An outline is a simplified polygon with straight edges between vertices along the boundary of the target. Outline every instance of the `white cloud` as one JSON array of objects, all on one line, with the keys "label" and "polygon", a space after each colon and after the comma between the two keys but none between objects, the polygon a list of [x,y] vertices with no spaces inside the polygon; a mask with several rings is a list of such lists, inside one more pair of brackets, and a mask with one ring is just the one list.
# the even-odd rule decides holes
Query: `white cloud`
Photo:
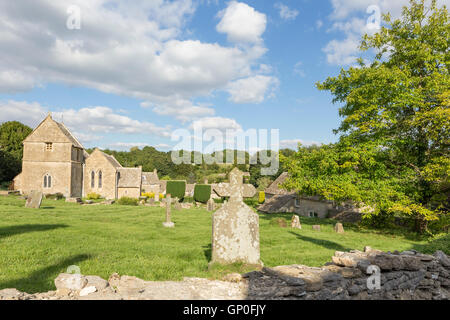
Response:
[{"label": "white cloud", "polygon": [[232,42],[245,43],[256,43],[261,41],[261,37],[265,30],[267,20],[266,15],[257,11],[253,8],[244,3],[235,1],[231,1],[225,10],[220,11],[218,15],[221,19],[216,28],[218,32],[227,34],[228,40]]},{"label": "white cloud", "polygon": [[191,129],[203,129],[201,130],[216,129],[221,131],[232,130],[241,130],[242,128],[240,124],[238,124],[236,120],[228,118],[218,117],[206,117],[201,119],[200,119],[193,122],[190,126]]},{"label": "white cloud", "polygon": [[[323,50],[326,54],[328,63],[341,66],[354,64],[356,59],[359,55],[359,51],[358,46],[362,36],[364,33],[373,34],[378,30],[368,28],[368,23],[374,21],[370,19],[377,12],[367,9],[375,7],[379,9],[379,13],[390,13],[393,19],[401,17],[402,8],[409,5],[409,0],[331,0],[333,11],[330,18],[334,23],[329,31],[337,31],[341,34],[344,34],[344,38],[331,40]],[[438,7],[444,4],[449,0],[437,0]],[[428,0],[427,3],[431,2]]]},{"label": "white cloud", "polygon": [[[183,121],[189,121],[196,117],[214,115],[214,110],[210,107],[196,104],[192,101],[198,97],[210,95],[214,90],[223,90],[229,82],[255,74],[253,70],[259,66],[258,60],[267,50],[260,40],[266,26],[266,16],[244,3],[230,2],[217,28],[228,34],[229,39],[248,42],[245,46],[222,46],[218,44],[186,39],[184,24],[195,13],[195,6],[191,0],[117,1],[101,0],[27,0],[23,1],[0,1],[0,92],[15,92],[28,90],[37,84],[53,82],[93,88],[105,92],[123,95],[140,99],[153,106],[153,110],[160,114],[174,116]],[[67,9],[72,4],[81,8],[81,30],[66,29]]]},{"label": "white cloud", "polygon": [[235,103],[260,103],[267,97],[272,97],[279,84],[279,80],[275,77],[260,75],[250,77],[246,78],[237,80],[229,84],[227,89],[231,96],[230,100]]},{"label": "white cloud", "polygon": [[[111,108],[102,106],[94,106],[77,110],[73,109],[64,109],[60,111],[52,112],[52,117],[57,121],[63,121],[66,126],[73,132],[78,134],[86,143],[89,139],[100,140],[99,133],[143,134],[165,137],[170,137],[170,127],[159,127],[152,123],[145,121],[140,121],[114,112]],[[16,101],[11,100],[4,102],[0,102],[0,122],[7,121],[16,120],[28,125],[33,128],[37,126],[45,117],[49,109],[35,102],[31,103],[23,101]]]},{"label": "white cloud", "polygon": [[321,28],[323,25],[323,21],[322,20],[318,20],[317,19],[316,24],[317,29],[321,29]]},{"label": "white cloud", "polygon": [[277,3],[273,6],[279,10],[279,14],[282,19],[287,20],[295,20],[299,13],[299,11],[295,9],[291,9],[287,6],[281,3]]},{"label": "white cloud", "polygon": [[280,148],[282,149],[287,148],[295,150],[297,150],[299,142],[300,144],[301,142],[302,146],[309,146],[316,145],[320,146],[322,144],[321,143],[313,141],[305,141],[301,139],[288,139],[286,140],[281,140],[280,143]]}]

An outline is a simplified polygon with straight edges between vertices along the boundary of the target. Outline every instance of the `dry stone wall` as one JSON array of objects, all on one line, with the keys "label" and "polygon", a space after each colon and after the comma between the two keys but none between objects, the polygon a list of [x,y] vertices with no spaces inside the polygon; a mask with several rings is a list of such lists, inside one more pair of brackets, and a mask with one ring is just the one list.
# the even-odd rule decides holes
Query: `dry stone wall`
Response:
[{"label": "dry stone wall", "polygon": [[[296,265],[282,266],[267,268],[245,274],[229,274],[220,281],[197,278],[186,278],[182,281],[146,281],[133,277],[113,274],[108,281],[96,276],[86,276],[70,274],[60,274],[55,281],[56,290],[44,293],[29,294],[13,289],[0,290],[0,299],[28,300],[33,299],[59,300],[100,299],[165,299],[169,300],[240,299],[258,299],[349,300],[450,300],[450,259],[445,253],[438,251],[433,255],[422,254],[413,250],[401,252],[386,253],[366,247],[364,251],[336,252],[331,262],[319,268]],[[368,274],[367,269],[379,269],[379,289],[369,285],[377,274]]]}]

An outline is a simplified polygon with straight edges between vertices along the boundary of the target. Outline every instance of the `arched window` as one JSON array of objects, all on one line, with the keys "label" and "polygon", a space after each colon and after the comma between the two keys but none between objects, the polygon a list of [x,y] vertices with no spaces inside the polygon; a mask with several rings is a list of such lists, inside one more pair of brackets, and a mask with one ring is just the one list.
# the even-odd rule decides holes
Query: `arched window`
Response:
[{"label": "arched window", "polygon": [[99,171],[98,176],[98,188],[102,188],[102,171]]},{"label": "arched window", "polygon": [[48,174],[47,173],[44,177],[44,184],[43,182],[44,188],[51,188],[52,184],[52,180],[50,175]]},{"label": "arched window", "polygon": [[95,173],[93,170],[91,173],[91,188],[94,188],[95,186]]}]

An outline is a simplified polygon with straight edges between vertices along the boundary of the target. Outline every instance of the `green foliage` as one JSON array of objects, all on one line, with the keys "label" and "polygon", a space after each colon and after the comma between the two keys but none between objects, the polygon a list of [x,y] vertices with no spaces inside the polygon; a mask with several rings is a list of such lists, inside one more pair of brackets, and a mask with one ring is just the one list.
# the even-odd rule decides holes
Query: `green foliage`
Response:
[{"label": "green foliage", "polygon": [[21,163],[23,152],[23,148],[22,141],[32,132],[31,128],[16,121],[9,121],[11,122],[6,122],[0,125],[0,182],[11,181],[21,170]]},{"label": "green foliage", "polygon": [[58,200],[64,199],[65,198],[63,194],[61,193],[57,193],[53,194],[45,194],[45,199]]},{"label": "green foliage", "polygon": [[170,194],[173,198],[177,198],[181,200],[184,198],[186,189],[186,181],[178,180],[169,180],[171,181],[167,181],[166,192],[166,194]]},{"label": "green foliage", "polygon": [[297,153],[289,158],[283,158],[291,175],[285,187],[297,190],[302,194],[319,195],[326,199],[338,201],[352,200],[372,208],[367,208],[365,218],[373,218],[378,215],[391,216],[380,220],[388,221],[397,216],[414,219],[416,231],[424,232],[429,222],[439,219],[440,214],[448,212],[449,204],[448,200],[450,163],[449,145],[450,93],[449,61],[448,51],[450,35],[449,15],[446,7],[438,8],[433,0],[429,8],[425,6],[425,1],[411,0],[409,8],[404,7],[402,19],[391,21],[389,14],[383,17],[388,26],[371,36],[365,35],[360,47],[364,51],[371,49],[377,51],[374,61],[366,65],[361,58],[358,66],[341,71],[339,75],[316,85],[321,90],[329,90],[334,96],[333,101],[342,104],[339,113],[343,120],[336,133],[341,133],[340,142],[314,149],[300,147]]},{"label": "green foliage", "polygon": [[87,199],[90,200],[97,200],[101,198],[101,195],[96,193],[91,193],[87,194]]},{"label": "green foliage", "polygon": [[200,184],[196,184],[194,188],[194,200],[198,202],[205,203],[210,199],[211,195],[211,185]]},{"label": "green foliage", "polygon": [[137,206],[138,204],[138,199],[129,197],[122,197],[118,200],[118,204],[122,205],[133,206]]}]

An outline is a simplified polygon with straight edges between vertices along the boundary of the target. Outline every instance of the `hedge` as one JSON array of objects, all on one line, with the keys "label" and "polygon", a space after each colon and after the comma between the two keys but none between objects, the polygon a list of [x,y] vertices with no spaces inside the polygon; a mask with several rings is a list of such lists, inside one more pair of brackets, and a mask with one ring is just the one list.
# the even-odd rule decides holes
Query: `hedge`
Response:
[{"label": "hedge", "polygon": [[205,203],[210,199],[211,195],[211,185],[207,184],[196,184],[194,188],[194,200],[198,202]]},{"label": "hedge", "polygon": [[170,194],[172,198],[176,198],[180,199],[180,200],[184,198],[186,189],[186,181],[180,180],[169,180],[171,181],[167,181],[166,191],[166,195]]},{"label": "hedge", "polygon": [[122,205],[137,206],[138,204],[138,199],[134,198],[126,197],[121,197],[118,201],[119,204]]}]

